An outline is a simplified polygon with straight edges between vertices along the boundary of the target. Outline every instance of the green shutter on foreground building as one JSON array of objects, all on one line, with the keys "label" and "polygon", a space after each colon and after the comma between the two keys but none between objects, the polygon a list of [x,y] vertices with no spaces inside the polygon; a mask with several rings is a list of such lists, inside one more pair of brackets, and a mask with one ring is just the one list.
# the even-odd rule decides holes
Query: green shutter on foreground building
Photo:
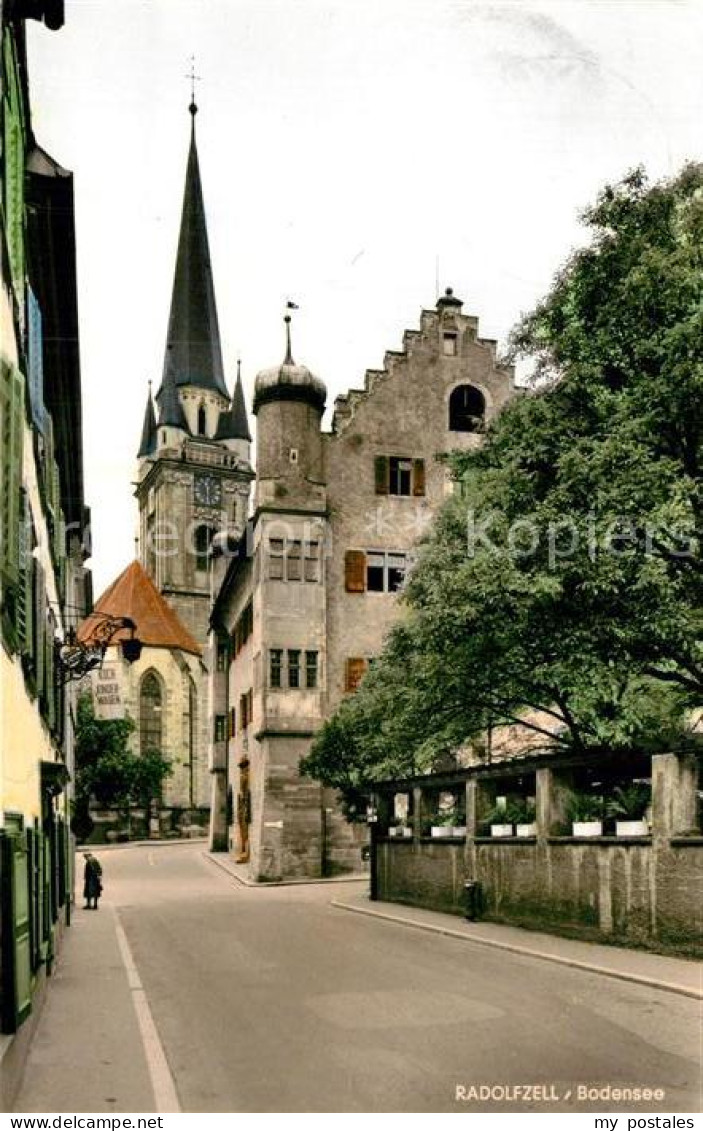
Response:
[{"label": "green shutter on foreground building", "polygon": [[3,146],[5,158],[3,205],[10,271],[18,303],[24,304],[25,262],[24,187],[25,181],[25,131],[14,37],[11,27],[5,27],[3,41],[3,94],[2,103],[3,125]]},{"label": "green shutter on foreground building", "polygon": [[32,987],[30,921],[29,875],[27,841],[24,833],[20,831],[11,836],[5,831],[0,838],[0,894],[2,917],[2,1029],[6,1032],[15,1032],[31,1011],[31,993]]}]

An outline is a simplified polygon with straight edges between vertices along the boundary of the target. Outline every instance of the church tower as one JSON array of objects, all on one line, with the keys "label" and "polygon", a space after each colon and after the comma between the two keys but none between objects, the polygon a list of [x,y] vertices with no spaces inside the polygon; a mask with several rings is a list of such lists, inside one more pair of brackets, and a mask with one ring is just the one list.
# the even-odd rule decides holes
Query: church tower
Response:
[{"label": "church tower", "polygon": [[250,460],[251,438],[239,368],[231,398],[225,380],[195,131],[197,105],[190,103],[191,129],[180,230],[162,378],[154,403],[149,389],[138,458],[136,495],[139,509],[139,552],[142,565],[202,649],[207,645],[211,597],[208,571],[210,543],[218,531],[237,538],[246,524],[252,471]]}]

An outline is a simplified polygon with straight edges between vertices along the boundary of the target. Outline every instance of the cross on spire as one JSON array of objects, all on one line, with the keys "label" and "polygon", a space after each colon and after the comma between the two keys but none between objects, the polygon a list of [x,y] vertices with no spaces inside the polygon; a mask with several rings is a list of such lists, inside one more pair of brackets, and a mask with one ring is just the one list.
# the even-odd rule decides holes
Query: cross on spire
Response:
[{"label": "cross on spire", "polygon": [[194,117],[198,110],[195,100],[195,83],[202,80],[201,76],[197,75],[195,71],[195,56],[191,55],[190,73],[185,76],[190,82],[191,90],[191,101],[189,107],[189,111],[193,117]]}]

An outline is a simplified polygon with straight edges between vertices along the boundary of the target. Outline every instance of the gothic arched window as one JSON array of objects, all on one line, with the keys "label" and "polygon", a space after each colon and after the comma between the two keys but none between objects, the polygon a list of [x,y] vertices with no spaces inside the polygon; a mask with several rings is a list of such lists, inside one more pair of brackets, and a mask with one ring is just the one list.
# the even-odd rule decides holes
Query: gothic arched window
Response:
[{"label": "gothic arched window", "polygon": [[449,402],[449,427],[450,431],[469,432],[477,432],[482,430],[485,418],[486,405],[484,396],[479,389],[474,386],[466,384],[458,386],[452,391]]},{"label": "gothic arched window", "polygon": [[151,671],[145,674],[140,684],[140,752],[144,754],[153,751],[161,752],[163,745],[163,700],[161,683],[155,672]]},{"label": "gothic arched window", "polygon": [[207,424],[206,411],[204,405],[202,404],[198,408],[197,427],[197,434],[204,437],[207,433]]}]

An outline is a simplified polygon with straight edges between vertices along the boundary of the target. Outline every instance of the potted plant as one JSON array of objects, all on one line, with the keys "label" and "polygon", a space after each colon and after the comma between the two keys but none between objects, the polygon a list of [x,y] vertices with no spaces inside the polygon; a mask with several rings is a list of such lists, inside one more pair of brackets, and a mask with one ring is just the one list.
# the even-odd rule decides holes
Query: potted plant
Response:
[{"label": "potted plant", "polygon": [[389,837],[406,838],[411,838],[413,834],[412,826],[411,826],[407,817],[396,817],[394,825],[389,827]]},{"label": "potted plant", "polygon": [[504,803],[499,803],[486,815],[485,820],[490,826],[490,832],[492,837],[509,837],[513,835],[513,824],[509,817],[508,806]]},{"label": "potted plant", "polygon": [[465,815],[457,813],[454,816],[454,820],[458,819],[463,821],[463,824],[454,824],[452,828],[452,835],[455,837],[466,837],[467,829]]},{"label": "potted plant", "polygon": [[432,838],[446,838],[454,836],[454,825],[455,813],[454,808],[437,812],[432,818],[432,822],[430,831]]},{"label": "potted plant", "polygon": [[572,835],[576,837],[598,837],[603,835],[603,823],[602,819],[603,805],[601,797],[585,792],[577,792],[572,795],[568,808],[568,815],[572,823]]},{"label": "potted plant", "polygon": [[512,803],[508,808],[508,814],[515,825],[515,832],[517,837],[533,837],[537,835],[536,814],[536,806],[534,800],[530,799],[521,799]]},{"label": "potted plant", "polygon": [[648,783],[642,782],[633,782],[628,785],[614,788],[613,795],[607,805],[607,812],[609,816],[622,819],[616,819],[616,836],[648,836],[649,828],[645,816],[651,800],[651,789]]}]

